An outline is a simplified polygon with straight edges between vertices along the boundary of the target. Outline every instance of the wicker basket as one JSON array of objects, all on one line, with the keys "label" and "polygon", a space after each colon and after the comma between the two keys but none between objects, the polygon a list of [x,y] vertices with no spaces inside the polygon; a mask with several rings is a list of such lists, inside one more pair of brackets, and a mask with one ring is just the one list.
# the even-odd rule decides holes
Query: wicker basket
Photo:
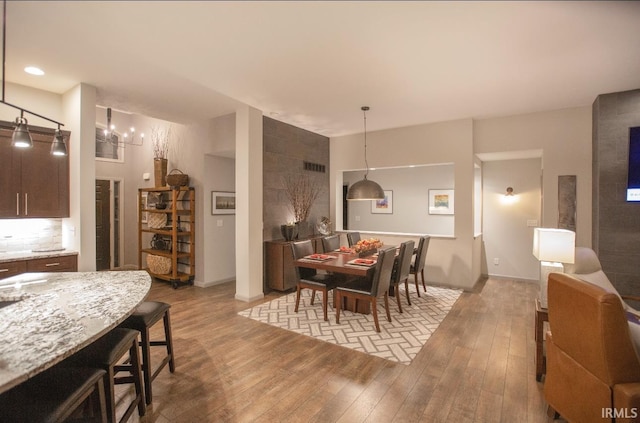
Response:
[{"label": "wicker basket", "polygon": [[167,223],[167,214],[165,213],[157,213],[149,212],[148,217],[148,224],[149,228],[157,229],[165,227]]},{"label": "wicker basket", "polygon": [[[187,186],[189,181],[189,176],[178,169],[172,169],[167,176],[166,179],[167,184],[172,187]],[[178,171],[180,173],[174,173]]]},{"label": "wicker basket", "polygon": [[150,272],[157,274],[169,274],[171,271],[171,259],[167,257],[164,257],[150,254],[146,256],[147,265]]}]

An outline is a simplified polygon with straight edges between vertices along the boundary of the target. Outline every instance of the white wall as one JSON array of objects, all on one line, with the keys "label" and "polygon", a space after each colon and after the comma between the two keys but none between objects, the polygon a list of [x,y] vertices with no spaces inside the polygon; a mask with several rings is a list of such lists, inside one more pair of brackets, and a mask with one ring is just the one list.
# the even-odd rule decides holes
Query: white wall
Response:
[{"label": "white wall", "polygon": [[558,175],[577,175],[577,218],[576,245],[591,246],[592,198],[592,107],[575,108],[498,118],[479,120],[474,122],[474,148],[476,153],[484,153],[505,152],[536,149],[542,149],[543,171],[542,191],[544,196],[541,227],[557,227],[558,213]]},{"label": "white wall", "polygon": [[[483,236],[488,275],[519,279],[538,280],[539,264],[532,254],[533,226],[527,226],[527,221],[534,220],[539,223],[541,204],[541,159],[531,159],[492,161],[483,163],[483,225],[484,231]],[[514,197],[505,197],[506,189],[509,186],[514,188]],[[497,259],[498,263],[493,262]]]},{"label": "white wall", "polygon": [[[391,190],[393,197],[393,214],[376,214],[371,212],[371,201],[352,201],[348,203],[349,230],[384,232],[454,236],[454,215],[429,215],[428,210],[429,189],[451,189],[455,186],[454,177],[454,166],[450,164],[443,165],[423,166],[370,170],[368,177],[382,186],[384,190]],[[362,179],[363,171],[344,172],[343,183],[350,185]]]},{"label": "white wall", "polygon": [[[465,288],[471,288],[480,276],[479,266],[473,266],[474,260],[480,260],[479,249],[473,249],[473,214],[474,160],[472,132],[473,128],[471,119],[414,126],[367,133],[367,154],[370,167],[383,167],[451,163],[454,167],[456,209],[454,217],[455,237],[450,239],[444,238],[436,238],[432,239],[427,256],[427,265],[426,278],[432,283]],[[342,227],[342,171],[360,169],[364,168],[362,134],[356,134],[342,137],[335,137],[330,139],[331,176],[330,182],[331,218],[336,223],[336,227]],[[388,243],[400,241],[409,237],[398,237],[384,236]],[[375,115],[370,115],[369,119],[375,119]]]}]

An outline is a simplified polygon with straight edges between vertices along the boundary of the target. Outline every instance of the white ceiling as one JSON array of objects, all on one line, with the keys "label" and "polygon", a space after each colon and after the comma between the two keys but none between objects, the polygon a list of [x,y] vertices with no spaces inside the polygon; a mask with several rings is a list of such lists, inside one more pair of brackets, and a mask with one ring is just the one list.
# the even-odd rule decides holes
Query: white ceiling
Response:
[{"label": "white ceiling", "polygon": [[[640,88],[640,2],[502,2],[337,1],[319,2],[192,2],[8,1],[7,10],[6,80],[62,94],[80,82],[96,86],[100,105],[182,123],[232,113],[238,101],[262,110],[265,115],[328,136],[362,132],[362,105],[370,105],[366,129],[373,130],[464,118],[483,118],[590,105],[599,94]],[[43,68],[47,75],[35,78],[21,71],[28,64]]]}]

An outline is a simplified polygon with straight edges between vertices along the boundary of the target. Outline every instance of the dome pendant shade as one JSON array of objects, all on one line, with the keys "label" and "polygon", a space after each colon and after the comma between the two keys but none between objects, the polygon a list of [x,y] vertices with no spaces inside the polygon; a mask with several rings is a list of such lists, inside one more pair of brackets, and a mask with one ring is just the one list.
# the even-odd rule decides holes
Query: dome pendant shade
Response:
[{"label": "dome pendant shade", "polygon": [[27,120],[24,118],[17,118],[16,121],[17,125],[13,132],[12,139],[12,146],[22,148],[28,148],[33,146],[33,142],[27,126]]},{"label": "dome pendant shade", "polygon": [[51,147],[51,151],[50,151],[52,155],[61,156],[65,156],[68,154],[66,144],[64,140],[64,137],[61,131],[58,128],[55,132],[54,139]]},{"label": "dome pendant shade", "polygon": [[349,187],[347,194],[347,200],[381,200],[385,198],[384,192],[380,185],[373,181],[368,180],[365,175],[365,178],[355,183]]}]

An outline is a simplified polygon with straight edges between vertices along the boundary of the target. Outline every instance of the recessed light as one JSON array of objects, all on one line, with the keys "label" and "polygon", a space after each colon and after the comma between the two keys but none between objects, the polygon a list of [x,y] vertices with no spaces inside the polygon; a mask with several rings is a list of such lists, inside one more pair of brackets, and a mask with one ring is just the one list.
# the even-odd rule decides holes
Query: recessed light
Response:
[{"label": "recessed light", "polygon": [[32,75],[40,76],[44,75],[44,71],[39,68],[33,66],[29,66],[24,68],[24,71]]}]

